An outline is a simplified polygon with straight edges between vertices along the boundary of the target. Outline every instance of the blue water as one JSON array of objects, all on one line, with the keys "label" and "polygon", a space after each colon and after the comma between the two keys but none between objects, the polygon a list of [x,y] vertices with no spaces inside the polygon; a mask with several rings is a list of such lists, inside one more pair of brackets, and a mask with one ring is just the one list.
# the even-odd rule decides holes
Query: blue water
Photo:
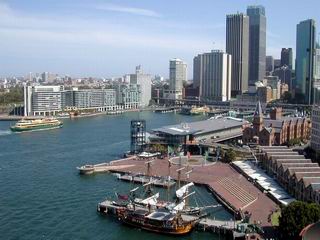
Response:
[{"label": "blue water", "polygon": [[[124,193],[132,187],[130,184],[116,180],[111,174],[102,174],[91,176],[80,176],[75,167],[89,163],[99,163],[119,158],[121,154],[129,149],[129,127],[131,119],[141,118],[146,120],[148,129],[154,128],[169,124],[199,120],[205,118],[201,116],[193,117],[171,113],[165,114],[158,114],[150,112],[130,113],[113,116],[100,116],[71,120],[65,119],[63,128],[47,131],[20,133],[11,133],[8,129],[13,122],[0,122],[0,239],[31,239],[116,239],[173,239],[172,237],[154,234],[125,226],[112,217],[102,216],[96,212],[97,203],[103,200],[108,196],[114,196],[115,191]],[[219,236],[207,233],[194,232],[191,234],[180,239],[219,239]],[[204,189],[198,188],[196,190],[203,202],[212,204],[216,203],[215,199]],[[223,208],[213,214],[219,219],[228,219],[232,217]]]}]

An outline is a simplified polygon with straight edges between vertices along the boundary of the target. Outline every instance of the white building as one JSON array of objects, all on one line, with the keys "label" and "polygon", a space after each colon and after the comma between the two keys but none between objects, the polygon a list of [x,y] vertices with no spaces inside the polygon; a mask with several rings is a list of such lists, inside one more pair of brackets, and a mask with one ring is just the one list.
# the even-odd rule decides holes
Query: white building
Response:
[{"label": "white building", "polygon": [[165,91],[165,98],[168,99],[182,99],[183,83],[185,81],[187,81],[187,64],[181,60],[176,58],[169,61],[169,90]]},{"label": "white building", "polygon": [[24,86],[24,107],[25,105],[24,114],[26,116],[51,116],[63,111],[67,108],[88,109],[94,109],[99,112],[116,109],[116,90],[112,89],[89,89],[79,90],[75,88],[71,90],[67,90],[65,91],[63,86]]},{"label": "white building", "polygon": [[311,120],[312,124],[311,135],[311,146],[314,150],[319,151],[320,151],[320,106],[318,106],[314,105],[312,111],[312,116]]},{"label": "white building", "polygon": [[64,90],[64,86],[26,86],[25,84],[24,91],[24,107],[25,105],[24,114],[26,116],[46,116],[55,115],[57,112],[62,111],[63,103],[62,98],[62,93]]},{"label": "white building", "polygon": [[194,87],[199,88],[199,96],[201,100],[214,101],[226,101],[230,100],[231,96],[231,55],[224,52],[220,50],[213,50],[212,52],[200,54],[194,58]]},{"label": "white building", "polygon": [[144,107],[149,105],[151,98],[151,85],[152,87],[151,75],[147,74],[144,74],[140,65],[136,67],[136,73],[134,74],[130,74],[130,84],[135,84],[140,85],[141,93],[141,101],[140,106]]}]

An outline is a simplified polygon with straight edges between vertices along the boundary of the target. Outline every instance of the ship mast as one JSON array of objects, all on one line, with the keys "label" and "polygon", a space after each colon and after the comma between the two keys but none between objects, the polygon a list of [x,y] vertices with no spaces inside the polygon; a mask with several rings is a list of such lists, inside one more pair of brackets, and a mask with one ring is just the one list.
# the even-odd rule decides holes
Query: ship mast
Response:
[{"label": "ship mast", "polygon": [[[190,175],[192,172],[192,168],[191,170],[185,173],[186,175],[186,179],[188,183],[189,181]],[[185,201],[185,206],[189,205],[188,204],[188,199],[186,196]],[[188,193],[188,188],[186,191],[187,196],[189,196]]]},{"label": "ship mast", "polygon": [[183,168],[180,168],[176,170],[178,174],[178,188],[182,187],[181,186],[181,171],[185,169],[185,167],[181,167]]},{"label": "ship mast", "polygon": [[155,160],[151,160],[146,162],[147,166],[147,173],[146,175],[148,176],[149,180],[148,184],[145,184],[146,188],[146,190],[145,188],[146,194],[147,196],[151,196],[151,163]]},{"label": "ship mast", "polygon": [[170,178],[171,163],[169,159],[168,160],[168,172],[167,187],[167,200],[169,203],[170,193],[170,184],[171,176]]}]

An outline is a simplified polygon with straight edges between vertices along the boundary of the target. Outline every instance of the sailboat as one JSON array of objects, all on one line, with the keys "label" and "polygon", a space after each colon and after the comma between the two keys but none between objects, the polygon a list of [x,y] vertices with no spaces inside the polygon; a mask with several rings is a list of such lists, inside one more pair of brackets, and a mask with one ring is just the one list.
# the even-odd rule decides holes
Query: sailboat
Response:
[{"label": "sailboat", "polygon": [[117,214],[118,219],[122,222],[129,225],[143,229],[149,231],[168,234],[173,235],[180,235],[189,233],[193,228],[196,223],[200,220],[200,217],[191,215],[184,214],[182,211],[184,209],[186,201],[184,199],[179,203],[172,206],[160,207],[157,205],[159,196],[159,192],[139,202],[148,207],[142,207],[136,204],[134,201],[126,206],[118,209]]}]

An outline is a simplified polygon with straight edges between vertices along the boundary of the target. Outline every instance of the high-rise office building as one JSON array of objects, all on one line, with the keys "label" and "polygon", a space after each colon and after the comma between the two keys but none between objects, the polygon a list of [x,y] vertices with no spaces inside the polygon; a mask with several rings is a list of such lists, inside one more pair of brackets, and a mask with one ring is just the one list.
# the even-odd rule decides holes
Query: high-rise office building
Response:
[{"label": "high-rise office building", "polygon": [[281,53],[281,66],[287,65],[285,66],[288,66],[291,70],[292,68],[292,48],[282,48]]},{"label": "high-rise office building", "polygon": [[152,83],[151,80],[151,76],[152,75],[143,73],[142,67],[140,65],[136,67],[136,73],[134,74],[130,74],[130,84],[136,84],[140,85],[141,93],[141,106],[148,106],[150,102],[151,98],[151,87]]},{"label": "high-rise office building", "polygon": [[274,60],[273,56],[266,56],[266,72],[269,73],[273,72],[274,70]]},{"label": "high-rise office building", "polygon": [[277,69],[281,67],[281,59],[274,59],[274,69]]},{"label": "high-rise office building", "polygon": [[316,27],[314,19],[308,19],[297,24],[296,43],[296,69],[295,67],[296,74],[295,95],[297,100],[304,103],[309,104],[313,104],[313,93],[314,71],[314,61],[315,49],[316,31]]},{"label": "high-rise office building", "polygon": [[231,86],[231,95],[234,96],[245,92],[248,90],[249,52],[249,17],[241,13],[239,14],[235,14],[227,15],[226,20],[226,53],[232,55],[232,63]]},{"label": "high-rise office building", "polygon": [[259,81],[263,79],[265,75],[266,59],[266,23],[265,8],[259,5],[257,6],[248,6],[247,10],[247,14],[249,17],[249,85],[253,85],[257,81]]},{"label": "high-rise office building", "polygon": [[170,99],[182,99],[183,82],[188,80],[187,79],[187,64],[181,60],[176,58],[169,61],[169,88],[165,93],[165,98]]},{"label": "high-rise office building", "polygon": [[43,72],[41,75],[41,81],[45,83],[48,82],[49,74],[48,72]]},{"label": "high-rise office building", "polygon": [[232,59],[231,55],[219,50],[214,50],[209,53],[200,54],[194,58],[194,86],[199,88],[199,96],[201,100],[214,101],[226,101],[230,100],[231,96],[231,75]]},{"label": "high-rise office building", "polygon": [[316,48],[315,50],[314,65],[314,78],[316,82],[319,82],[320,80],[320,48]]},{"label": "high-rise office building", "polygon": [[314,66],[314,87],[313,85],[314,91],[314,104],[320,105],[320,46],[317,46],[316,51],[315,49]]}]

